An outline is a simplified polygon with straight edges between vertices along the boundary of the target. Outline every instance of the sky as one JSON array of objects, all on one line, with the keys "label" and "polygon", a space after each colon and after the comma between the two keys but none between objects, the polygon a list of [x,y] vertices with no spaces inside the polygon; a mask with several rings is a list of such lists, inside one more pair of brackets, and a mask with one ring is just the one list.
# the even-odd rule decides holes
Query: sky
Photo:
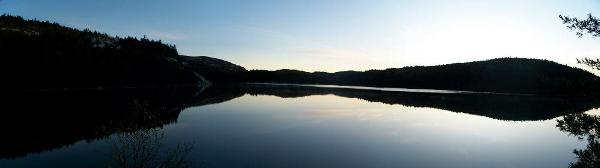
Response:
[{"label": "sky", "polygon": [[328,71],[382,69],[418,65],[432,65],[483,60],[502,57],[520,57],[546,59],[573,66],[587,68],[576,63],[576,58],[591,57],[600,58],[600,38],[585,37],[579,38],[564,26],[558,16],[560,14],[577,17],[585,17],[589,12],[600,18],[600,0],[365,0],[146,0],[0,0],[0,13],[19,15],[29,19],[48,20],[77,28],[88,28],[113,35],[142,37],[146,36],[176,45],[180,54],[195,56],[205,55],[230,61],[250,69],[298,69],[308,71]]}]

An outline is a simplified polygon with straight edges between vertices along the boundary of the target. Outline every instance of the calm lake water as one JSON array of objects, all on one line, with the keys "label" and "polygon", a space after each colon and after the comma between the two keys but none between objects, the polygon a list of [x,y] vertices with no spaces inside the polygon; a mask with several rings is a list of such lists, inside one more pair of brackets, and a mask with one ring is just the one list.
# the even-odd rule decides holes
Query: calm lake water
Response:
[{"label": "calm lake water", "polygon": [[599,101],[559,97],[541,97],[517,95],[458,94],[444,93],[414,93],[364,89],[265,85],[214,86],[204,90],[194,89],[141,89],[64,92],[27,92],[16,110],[2,117],[2,130],[4,134],[0,143],[0,167],[107,167],[134,166],[243,167],[382,167],[520,167],[561,168],[580,162],[574,150],[599,152],[589,148],[599,141],[593,131],[569,132],[575,130],[585,130],[580,122],[600,122]]}]

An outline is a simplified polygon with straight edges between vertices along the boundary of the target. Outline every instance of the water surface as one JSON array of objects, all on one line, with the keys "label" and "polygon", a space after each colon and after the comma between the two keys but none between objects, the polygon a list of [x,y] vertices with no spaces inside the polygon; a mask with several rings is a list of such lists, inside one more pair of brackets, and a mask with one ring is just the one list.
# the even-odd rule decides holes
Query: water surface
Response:
[{"label": "water surface", "polygon": [[[599,114],[597,101],[586,101],[571,98],[504,95],[473,95],[395,92],[341,88],[317,88],[313,87],[245,85],[233,87],[213,87],[206,90],[183,89],[154,90],[86,92],[68,93],[60,92],[28,93],[29,106],[21,109],[29,115],[6,115],[12,121],[5,121],[2,128],[10,137],[0,140],[0,167],[118,167],[124,165],[176,165],[192,167],[545,167],[568,167],[570,163],[577,163],[578,159],[573,150],[586,150],[597,137],[587,138],[588,134],[574,134],[565,129],[577,124],[557,126],[559,122],[579,121],[582,117],[594,117]],[[56,111],[39,112],[43,109]]]}]

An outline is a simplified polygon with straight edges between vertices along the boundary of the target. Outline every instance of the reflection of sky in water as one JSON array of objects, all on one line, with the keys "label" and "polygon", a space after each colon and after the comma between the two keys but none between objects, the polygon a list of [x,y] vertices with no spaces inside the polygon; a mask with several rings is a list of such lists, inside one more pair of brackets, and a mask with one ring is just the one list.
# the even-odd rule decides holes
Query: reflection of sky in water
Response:
[{"label": "reflection of sky in water", "polygon": [[[201,154],[218,164],[272,166],[302,165],[307,166],[343,166],[362,167],[367,166],[384,167],[401,165],[411,167],[489,167],[493,165],[499,167],[566,167],[573,157],[571,151],[582,144],[557,129],[555,120],[527,122],[503,121],[477,116],[427,108],[416,108],[378,103],[369,103],[365,101],[326,95],[287,99],[270,96],[247,96],[221,104],[187,109],[181,116],[178,124],[168,129],[178,130],[175,136],[190,136],[188,130],[194,130],[199,142],[206,143],[209,148]],[[212,155],[222,152],[221,156]]]},{"label": "reflection of sky in water", "polygon": [[[503,121],[484,117],[429,108],[418,108],[369,102],[357,99],[345,98],[329,95],[295,98],[281,98],[273,96],[245,96],[219,104],[188,108],[181,113],[176,123],[165,127],[166,143],[171,145],[183,142],[194,142],[194,149],[189,155],[195,166],[212,167],[545,167],[567,167],[569,162],[574,160],[573,149],[584,147],[585,143],[556,129],[556,119],[543,121]],[[35,167],[58,166],[64,161],[82,164],[96,163],[100,168],[109,159],[106,140],[89,143],[81,142],[66,148],[38,154],[34,154],[22,159],[0,161],[2,165]],[[596,108],[592,113],[600,114]]]}]

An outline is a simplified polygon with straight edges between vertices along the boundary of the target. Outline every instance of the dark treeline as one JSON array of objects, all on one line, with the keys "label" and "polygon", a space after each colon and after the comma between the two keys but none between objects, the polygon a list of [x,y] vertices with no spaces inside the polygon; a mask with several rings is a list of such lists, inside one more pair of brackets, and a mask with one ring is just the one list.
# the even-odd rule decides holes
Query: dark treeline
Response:
[{"label": "dark treeline", "polygon": [[109,86],[171,85],[176,84],[190,84],[199,82],[202,78],[182,64],[175,46],[164,44],[160,41],[150,40],[144,37],[140,39],[131,37],[115,37],[89,30],[80,30],[62,26],[48,21],[26,20],[19,16],[1,15],[0,20],[0,50],[4,58],[10,61],[4,61],[6,67],[14,71],[7,82],[26,89],[37,88],[67,88]]},{"label": "dark treeline", "polygon": [[433,66],[416,66],[400,68],[392,68],[383,70],[353,71],[345,71],[332,73],[320,72],[307,72],[287,69],[274,71],[258,70],[252,70],[248,72],[248,81],[255,82],[293,83],[312,84],[326,84],[383,87],[418,88],[434,89],[480,91],[489,92],[516,93],[550,95],[592,95],[597,96],[600,92],[600,78],[590,72],[549,61],[543,60],[519,58],[500,58],[491,60]]}]

